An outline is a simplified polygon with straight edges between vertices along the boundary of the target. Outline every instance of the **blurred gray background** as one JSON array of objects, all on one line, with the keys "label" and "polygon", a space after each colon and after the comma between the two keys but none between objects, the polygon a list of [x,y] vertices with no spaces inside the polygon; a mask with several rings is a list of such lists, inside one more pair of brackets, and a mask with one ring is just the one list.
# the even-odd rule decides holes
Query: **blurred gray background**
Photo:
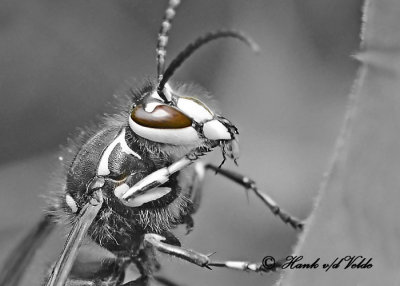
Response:
[{"label": "blurred gray background", "polygon": [[[357,64],[350,56],[358,49],[361,0],[303,0],[199,1],[187,0],[180,6],[172,28],[167,60],[198,35],[217,28],[239,28],[254,38],[263,50],[256,56],[243,45],[233,40],[220,41],[203,49],[184,65],[176,75],[175,80],[198,83],[212,93],[224,115],[235,123],[240,130],[241,154],[238,169],[231,162],[226,165],[254,178],[261,189],[266,191],[285,208],[301,218],[306,218],[310,211],[322,177],[329,163],[337,134],[341,125]],[[39,218],[44,204],[40,194],[46,192],[57,157],[58,148],[78,128],[95,121],[98,116],[110,110],[114,94],[126,81],[155,76],[155,41],[167,1],[122,0],[118,1],[2,0],[0,4],[0,149],[0,196],[0,263],[17,241]],[[272,216],[252,194],[248,204],[244,191],[233,183],[209,173],[202,206],[195,218],[195,230],[187,237],[181,237],[185,246],[207,253],[217,251],[215,258],[260,261],[266,255],[281,257],[289,254],[296,240],[295,232]],[[208,271],[164,255],[161,259],[166,276],[184,285],[270,285],[279,274],[262,275],[219,269]],[[63,241],[52,238],[41,251],[38,260],[53,259],[62,246]],[[37,285],[42,269],[32,267],[26,285]],[[221,155],[215,151],[207,160],[220,162]]]}]

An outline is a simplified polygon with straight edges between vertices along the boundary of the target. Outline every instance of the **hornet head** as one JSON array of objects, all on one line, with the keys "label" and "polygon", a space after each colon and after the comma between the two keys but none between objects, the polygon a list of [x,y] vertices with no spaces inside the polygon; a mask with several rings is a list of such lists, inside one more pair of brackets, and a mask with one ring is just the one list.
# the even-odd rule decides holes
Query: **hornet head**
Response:
[{"label": "hornet head", "polygon": [[167,82],[162,91],[154,90],[150,91],[143,96],[132,108],[129,119],[129,125],[132,131],[139,136],[151,141],[171,145],[187,147],[191,149],[202,146],[209,148],[213,148],[217,146],[221,146],[224,155],[235,160],[239,157],[238,138],[238,130],[229,120],[215,113],[195,95],[191,95],[189,91],[185,88],[174,90]]}]

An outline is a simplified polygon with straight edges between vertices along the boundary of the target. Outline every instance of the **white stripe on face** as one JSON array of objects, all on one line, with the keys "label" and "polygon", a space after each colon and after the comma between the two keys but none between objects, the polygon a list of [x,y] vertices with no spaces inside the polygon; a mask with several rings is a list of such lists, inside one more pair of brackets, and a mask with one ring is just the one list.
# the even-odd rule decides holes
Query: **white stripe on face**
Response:
[{"label": "white stripe on face", "polygon": [[[168,101],[172,101],[172,89],[168,83],[166,83],[164,87],[163,93],[166,98]],[[160,96],[157,91],[156,89],[150,96],[162,102],[164,102],[164,101]]]},{"label": "white stripe on face", "polygon": [[150,113],[153,112],[156,107],[160,105],[163,105],[163,103],[157,101],[155,102],[151,102],[147,104],[146,105],[144,109],[145,109],[145,111]]},{"label": "white stripe on face", "polygon": [[213,115],[208,108],[207,108],[201,103],[194,99],[184,97],[180,97],[177,102],[177,107],[183,112],[191,118],[197,122],[200,123],[213,119]]},{"label": "white stripe on face", "polygon": [[173,92],[171,87],[170,87],[169,83],[166,83],[164,89],[164,94],[168,101],[171,101],[172,99],[172,92]]},{"label": "white stripe on face", "polygon": [[205,137],[211,140],[231,140],[232,136],[225,125],[219,121],[217,120],[212,120],[205,123],[204,122],[203,129],[203,133]]}]

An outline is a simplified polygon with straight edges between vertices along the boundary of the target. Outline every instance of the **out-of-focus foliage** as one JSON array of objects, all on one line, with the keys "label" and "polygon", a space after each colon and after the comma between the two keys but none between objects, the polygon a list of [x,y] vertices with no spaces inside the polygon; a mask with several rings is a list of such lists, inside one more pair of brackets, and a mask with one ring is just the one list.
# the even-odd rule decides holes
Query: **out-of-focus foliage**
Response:
[{"label": "out-of-focus foliage", "polygon": [[[400,83],[400,40],[399,24],[400,2],[393,0],[367,0],[364,12],[365,22],[363,26],[361,50],[357,55],[362,64],[359,70],[346,119],[338,144],[336,153],[332,167],[323,186],[315,209],[300,243],[294,253],[304,256],[303,262],[310,263],[320,256],[320,268],[316,270],[287,270],[281,285],[400,285],[400,258],[399,254],[400,226],[398,219],[398,212],[400,204],[400,150],[400,99],[399,95]],[[337,258],[342,258],[348,255],[360,255],[366,258],[364,264],[371,258],[372,269],[344,269],[348,262],[342,262],[337,269],[332,269],[326,272],[322,267],[323,263],[331,263]],[[361,262],[360,258],[355,264]]]}]

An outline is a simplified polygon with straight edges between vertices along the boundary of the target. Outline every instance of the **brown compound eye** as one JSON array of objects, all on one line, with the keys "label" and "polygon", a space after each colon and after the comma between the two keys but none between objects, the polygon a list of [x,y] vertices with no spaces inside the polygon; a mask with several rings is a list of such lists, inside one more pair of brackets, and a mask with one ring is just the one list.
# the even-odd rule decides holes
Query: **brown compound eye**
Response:
[{"label": "brown compound eye", "polygon": [[137,105],[133,110],[131,114],[131,119],[136,123],[143,126],[152,128],[167,129],[176,129],[188,127],[192,125],[192,120],[187,116],[176,108],[166,105],[160,105],[156,106],[152,112],[146,112],[142,105]]}]

